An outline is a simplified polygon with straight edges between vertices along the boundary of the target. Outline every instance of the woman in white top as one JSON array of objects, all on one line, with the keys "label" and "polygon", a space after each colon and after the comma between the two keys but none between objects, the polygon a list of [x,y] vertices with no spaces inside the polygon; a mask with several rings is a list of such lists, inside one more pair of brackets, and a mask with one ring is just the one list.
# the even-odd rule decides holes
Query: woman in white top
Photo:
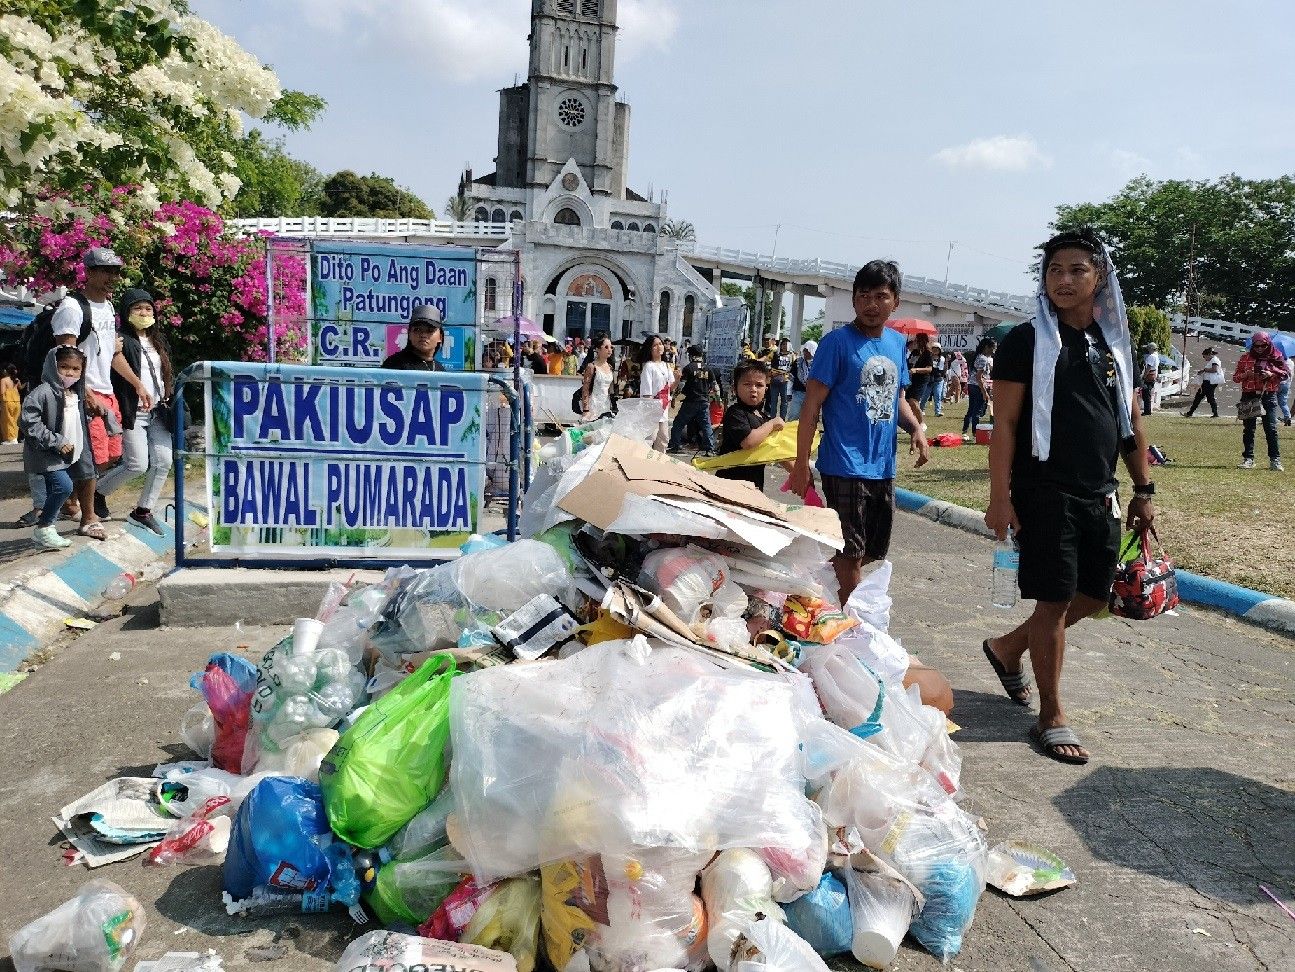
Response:
[{"label": "woman in white top", "polygon": [[1205,367],[1197,370],[1195,374],[1200,384],[1193,401],[1187,410],[1182,413],[1185,417],[1191,417],[1204,399],[1211,406],[1212,417],[1218,418],[1219,414],[1216,396],[1218,388],[1226,379],[1221,360],[1212,347],[1207,347],[1203,353]]},{"label": "woman in white top", "polygon": [[669,425],[668,410],[675,378],[673,368],[663,360],[664,346],[661,337],[653,335],[645,339],[639,354],[640,374],[639,397],[656,399],[663,405],[663,414],[652,447],[655,451],[666,452],[669,436]]},{"label": "woman in white top", "polygon": [[138,378],[140,388],[133,386],[123,374],[114,371],[114,389],[121,407],[123,432],[123,453],[121,462],[99,478],[96,491],[105,498],[135,475],[147,473],[136,507],[126,519],[160,536],[165,534],[153,512],[172,466],[172,437],[170,424],[161,417],[168,405],[158,406],[170,397],[173,377],[168,342],[155,327],[155,313],[151,295],[142,289],[130,289],[124,294],[120,305],[121,319],[122,356]]},{"label": "woman in white top", "polygon": [[614,376],[614,369],[611,363],[613,352],[613,345],[610,337],[603,336],[591,350],[581,370],[583,378],[581,403],[584,420],[596,419],[612,412],[610,391]]}]

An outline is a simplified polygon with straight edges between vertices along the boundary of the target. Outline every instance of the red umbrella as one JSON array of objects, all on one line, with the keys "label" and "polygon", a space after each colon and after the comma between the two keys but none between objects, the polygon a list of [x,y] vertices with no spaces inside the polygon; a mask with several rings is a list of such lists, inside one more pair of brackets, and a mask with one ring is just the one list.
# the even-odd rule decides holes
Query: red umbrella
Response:
[{"label": "red umbrella", "polygon": [[938,337],[939,332],[935,325],[928,321],[919,319],[898,319],[888,321],[886,326],[908,336],[914,336],[920,334],[925,334],[931,337]]}]

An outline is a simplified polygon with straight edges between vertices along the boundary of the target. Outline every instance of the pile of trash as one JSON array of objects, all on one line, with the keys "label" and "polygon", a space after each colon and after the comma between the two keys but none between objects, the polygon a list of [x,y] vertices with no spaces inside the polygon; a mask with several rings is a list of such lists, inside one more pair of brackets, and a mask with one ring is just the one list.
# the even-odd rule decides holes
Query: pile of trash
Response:
[{"label": "pile of trash", "polygon": [[[378,586],[331,590],[316,618],[303,620],[257,664],[219,652],[191,682],[201,697],[180,730],[199,760],[157,767],[153,779],[118,780],[63,811],[58,824],[91,866],[143,853],[146,867],[222,863],[225,907],[231,915],[336,911],[386,928],[355,940],[337,967],[342,972],[397,962],[515,972],[648,972],[659,969],[823,972],[826,957],[849,953],[869,967],[889,966],[907,933],[943,961],[958,953],[986,881],[988,848],[977,820],[961,808],[960,759],[944,716],[902,685],[908,654],[889,634],[888,564],[873,572],[842,606],[828,559],[843,543],[832,511],[779,505],[745,483],[719,479],[647,449],[656,418],[630,413],[551,449],[527,497],[520,541],[473,536],[456,559],[429,569],[392,569]],[[119,972],[145,929],[140,903],[110,881],[92,881],[78,899],[21,930],[10,944],[18,972],[47,968]],[[192,968],[211,969],[211,957],[193,955]]]}]

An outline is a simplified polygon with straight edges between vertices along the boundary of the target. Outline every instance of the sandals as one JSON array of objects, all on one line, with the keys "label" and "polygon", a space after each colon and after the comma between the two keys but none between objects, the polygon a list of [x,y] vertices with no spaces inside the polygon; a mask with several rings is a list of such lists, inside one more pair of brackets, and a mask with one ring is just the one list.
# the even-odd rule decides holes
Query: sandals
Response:
[{"label": "sandals", "polygon": [[982,644],[982,648],[992,668],[1010,699],[1017,704],[1026,707],[1030,706],[1032,681],[1027,671],[1023,668],[1017,672],[1008,672],[1002,662],[995,656],[990,647],[988,638]]},{"label": "sandals", "polygon": [[1069,726],[1058,726],[1047,729],[1041,729],[1036,725],[1030,729],[1030,738],[1041,747],[1045,755],[1060,762],[1075,765],[1086,765],[1089,761],[1089,756],[1078,756],[1060,752],[1061,747],[1082,747],[1082,742]]},{"label": "sandals", "polygon": [[100,523],[96,521],[82,526],[76,531],[77,535],[86,537],[100,541],[107,541],[107,535],[104,529]]}]

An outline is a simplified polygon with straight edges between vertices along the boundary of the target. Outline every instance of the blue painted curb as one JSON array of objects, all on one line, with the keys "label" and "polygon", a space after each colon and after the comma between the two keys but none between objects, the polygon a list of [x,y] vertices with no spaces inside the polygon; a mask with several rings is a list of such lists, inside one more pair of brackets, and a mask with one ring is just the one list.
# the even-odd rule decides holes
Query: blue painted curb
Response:
[{"label": "blue painted curb", "polygon": [[[1178,568],[1176,574],[1179,596],[1185,601],[1225,612],[1266,628],[1288,634],[1295,634],[1295,602],[1266,593],[1249,589]],[[983,534],[984,528],[977,530],[972,525],[982,521],[983,513],[932,498],[920,493],[896,487],[896,507],[943,524]],[[956,511],[959,516],[950,516],[950,511]]]}]

